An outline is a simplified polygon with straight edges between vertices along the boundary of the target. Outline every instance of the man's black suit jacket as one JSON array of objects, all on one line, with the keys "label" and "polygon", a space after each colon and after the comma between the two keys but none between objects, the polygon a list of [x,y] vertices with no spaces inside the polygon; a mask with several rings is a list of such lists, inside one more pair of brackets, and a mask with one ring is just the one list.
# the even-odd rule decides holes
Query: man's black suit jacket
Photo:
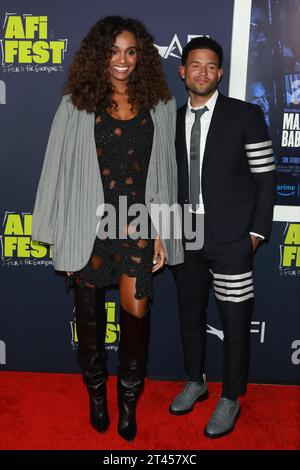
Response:
[{"label": "man's black suit jacket", "polygon": [[[268,238],[272,224],[273,208],[275,201],[275,166],[272,160],[271,142],[261,109],[259,106],[223,96],[219,92],[212,117],[207,137],[202,166],[201,187],[205,211],[205,221],[212,236],[218,243],[228,243],[241,239],[246,232],[253,231]],[[177,112],[176,145],[176,151],[178,170],[178,200],[181,206],[189,203],[189,182],[185,126],[186,104]]]}]

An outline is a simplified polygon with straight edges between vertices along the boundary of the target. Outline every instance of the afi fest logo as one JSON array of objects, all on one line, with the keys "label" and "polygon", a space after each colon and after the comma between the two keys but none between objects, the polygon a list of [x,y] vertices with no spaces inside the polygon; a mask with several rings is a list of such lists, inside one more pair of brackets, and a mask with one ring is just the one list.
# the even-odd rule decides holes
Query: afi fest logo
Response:
[{"label": "afi fest logo", "polygon": [[[157,48],[159,53],[162,58],[167,59],[170,57],[172,57],[180,59],[182,54],[182,46],[176,33],[175,33],[169,45],[165,46],[162,46],[154,43],[155,47]],[[202,37],[205,35],[187,35],[187,39],[186,43],[187,43],[192,39],[196,37]],[[210,36],[206,35],[204,36],[208,37]]]},{"label": "afi fest logo", "polygon": [[286,227],[285,227],[283,243],[280,247],[280,262],[279,269],[281,275],[293,275],[295,276],[300,274],[300,223],[287,223]]},{"label": "afi fest logo", "polygon": [[47,266],[53,264],[52,259],[51,247],[47,245],[31,240],[32,220],[32,214],[26,213],[5,212],[3,223],[3,231],[0,236],[1,248],[1,256],[2,266],[13,266],[42,265]]},{"label": "afi fest logo", "polygon": [[59,39],[55,40],[53,32],[48,33],[48,16],[37,16],[30,14],[17,15],[14,13],[6,13],[3,27],[4,31],[4,38],[0,40],[1,44],[2,62],[2,72],[37,72],[44,71],[48,72],[63,71],[62,64],[64,58],[64,54],[67,50],[67,39]]},{"label": "afi fest logo", "polygon": [[[120,326],[117,322],[116,315],[116,303],[108,301],[109,302],[105,302],[105,307],[107,316],[106,331],[105,346],[106,350],[117,350],[120,337]],[[78,339],[76,327],[76,318],[75,320],[70,322],[71,330],[71,336],[72,334],[71,342],[73,350],[77,349],[78,345]],[[73,313],[75,318],[76,316],[75,307]]]}]

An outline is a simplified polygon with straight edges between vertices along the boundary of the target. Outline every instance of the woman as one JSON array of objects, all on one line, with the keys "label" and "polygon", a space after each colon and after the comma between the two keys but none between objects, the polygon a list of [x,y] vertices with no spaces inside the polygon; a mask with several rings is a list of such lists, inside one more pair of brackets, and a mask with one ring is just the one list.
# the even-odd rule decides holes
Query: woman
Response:
[{"label": "woman", "polygon": [[153,241],[148,230],[146,237],[139,236],[131,218],[116,227],[117,236],[105,236],[98,219],[103,203],[108,204],[116,210],[116,221],[120,216],[119,197],[126,197],[128,207],[137,203],[147,207],[147,212],[153,219],[152,210],[153,204],[175,204],[177,195],[177,178],[174,143],[176,106],[165,84],[159,57],[152,38],[139,21],[117,17],[106,17],[96,23],[83,41],[71,65],[65,95],[55,116],[50,135],[33,215],[33,239],[52,244],[54,268],[75,277],[75,303],[78,340],[78,359],[90,397],[90,422],[97,431],[105,432],[110,424],[106,398],[105,299],[105,288],[113,284],[119,284],[121,334],[119,347],[118,392],[119,417],[118,432],[125,440],[132,441],[136,434],[135,410],[138,398],[141,393],[146,372],[150,326],[149,301],[151,297],[151,274],[162,268],[166,262],[171,265],[184,261],[181,241],[174,236],[175,225],[169,225],[169,236],[165,236],[156,222],[157,235]]}]

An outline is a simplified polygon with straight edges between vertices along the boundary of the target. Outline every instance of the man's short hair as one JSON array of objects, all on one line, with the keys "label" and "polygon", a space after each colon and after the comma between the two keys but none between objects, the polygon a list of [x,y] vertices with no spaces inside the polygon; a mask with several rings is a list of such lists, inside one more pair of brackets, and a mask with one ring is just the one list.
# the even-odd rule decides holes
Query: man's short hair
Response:
[{"label": "man's short hair", "polygon": [[191,41],[187,43],[183,50],[181,58],[182,65],[186,64],[188,58],[188,54],[193,50],[198,49],[208,49],[214,51],[217,55],[219,64],[217,65],[221,68],[223,61],[223,50],[220,44],[213,39],[209,37],[195,37]]}]

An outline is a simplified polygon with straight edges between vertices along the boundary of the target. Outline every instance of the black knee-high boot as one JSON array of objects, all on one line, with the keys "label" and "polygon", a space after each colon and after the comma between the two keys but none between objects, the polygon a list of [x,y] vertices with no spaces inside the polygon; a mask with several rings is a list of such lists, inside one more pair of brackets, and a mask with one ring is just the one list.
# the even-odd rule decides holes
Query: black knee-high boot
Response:
[{"label": "black knee-high boot", "polygon": [[142,391],[147,369],[148,354],[150,330],[150,315],[149,311],[143,318],[138,318],[132,315],[121,307],[120,316],[120,325],[121,333],[119,347],[119,355],[120,363],[118,371],[118,398],[119,414],[118,431],[121,436],[128,441],[132,441],[137,433],[136,417],[136,407],[138,399]]},{"label": "black knee-high boot", "polygon": [[106,362],[107,357],[105,346],[106,324],[105,299],[105,290],[85,287],[75,286],[75,293],[76,326],[78,339],[78,347],[77,358],[82,370],[84,383],[86,384],[90,400],[90,422],[95,429],[100,432],[105,432],[109,425],[109,417],[107,408],[106,389],[106,379],[107,375]]}]

